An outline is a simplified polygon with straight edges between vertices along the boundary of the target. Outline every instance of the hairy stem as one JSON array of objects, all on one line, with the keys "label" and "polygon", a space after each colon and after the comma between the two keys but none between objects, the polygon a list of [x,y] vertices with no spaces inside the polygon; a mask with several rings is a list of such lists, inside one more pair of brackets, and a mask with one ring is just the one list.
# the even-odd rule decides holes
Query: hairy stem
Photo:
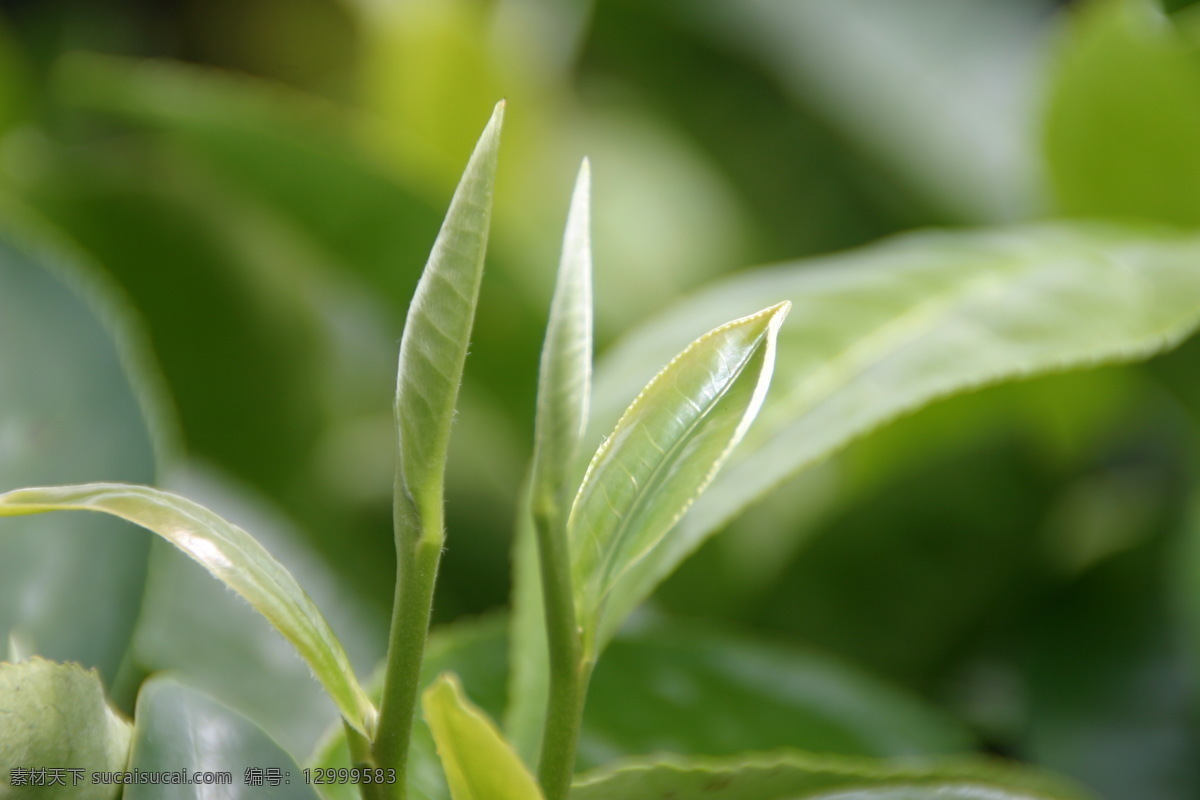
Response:
[{"label": "hairy stem", "polygon": [[565,800],[570,788],[591,669],[591,664],[584,661],[581,633],[576,616],[565,536],[552,522],[557,515],[550,513],[534,513],[539,550],[550,663],[549,699],[543,732],[539,766],[539,778],[546,800]]},{"label": "hairy stem", "polygon": [[[369,769],[376,767],[369,740],[351,725],[344,721],[344,731],[350,754],[352,766],[359,768]],[[388,788],[386,784],[373,782],[363,782],[358,785],[362,800],[388,800]]]},{"label": "hairy stem", "polygon": [[420,673],[429,626],[437,573],[444,539],[440,504],[434,504],[434,513],[423,515],[420,525],[413,522],[416,518],[406,494],[398,488],[396,504],[397,580],[386,667],[384,689],[376,737],[372,749],[378,767],[396,768],[397,782],[390,794],[396,800],[404,800],[407,793],[407,761],[420,683]]}]

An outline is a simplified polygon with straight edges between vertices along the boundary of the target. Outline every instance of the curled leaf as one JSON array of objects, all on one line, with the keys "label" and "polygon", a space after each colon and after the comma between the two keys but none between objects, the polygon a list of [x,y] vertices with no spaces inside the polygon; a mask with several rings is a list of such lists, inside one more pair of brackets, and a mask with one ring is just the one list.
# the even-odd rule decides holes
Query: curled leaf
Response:
[{"label": "curled leaf", "polygon": [[84,485],[19,489],[0,495],[0,517],[27,515],[59,510],[85,510],[102,512],[128,520],[165,538],[244,598],[295,646],[349,723],[368,736],[374,729],[376,710],[357,681],[344,650],[322,615],[291,574],[245,531],[199,505],[171,492],[129,484],[98,483]]},{"label": "curled leaf", "polygon": [[605,600],[618,580],[670,535],[671,530],[713,478],[749,426],[762,405],[773,369],[776,336],[791,303],[784,302],[718,327],[693,342],[656,375],[631,404],[593,458],[575,500],[568,522],[574,584],[587,653],[593,658],[621,622],[619,615],[605,615]]}]

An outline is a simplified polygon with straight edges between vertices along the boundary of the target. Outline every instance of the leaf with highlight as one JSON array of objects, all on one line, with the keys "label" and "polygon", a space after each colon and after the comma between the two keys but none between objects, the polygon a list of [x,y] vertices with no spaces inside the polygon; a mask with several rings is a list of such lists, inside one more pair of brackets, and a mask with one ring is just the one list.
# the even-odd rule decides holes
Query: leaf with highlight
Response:
[{"label": "leaf with highlight", "polygon": [[714,329],[691,344],[656,375],[631,404],[593,458],[578,493],[568,523],[574,584],[587,655],[594,658],[621,622],[621,616],[605,613],[605,599],[623,575],[663,542],[677,521],[712,480],[761,407],[773,368],[776,335],[791,304],[784,302]]},{"label": "leaf with highlight", "polygon": [[466,699],[456,677],[445,673],[424,694],[423,703],[426,719],[432,731],[454,800],[540,800],[542,794],[536,782],[516,753],[487,716]]},{"label": "leaf with highlight", "polygon": [[[395,407],[398,437],[397,504],[418,519],[440,521],[446,453],[481,282],[490,220],[492,195],[504,106],[503,100],[497,106],[470,159],[437,238],[413,298],[401,341]],[[433,535],[441,535],[440,524],[422,526]]]},{"label": "leaf with highlight", "polygon": [[83,510],[103,512],[133,522],[163,537],[205,567],[210,573],[244,598],[295,646],[351,725],[368,734],[373,731],[376,711],[356,679],[344,650],[316,607],[287,570],[243,530],[184,497],[149,487],[126,484],[99,483],[86,485],[19,489],[0,495],[0,517],[27,515],[59,510]]},{"label": "leaf with highlight", "polygon": [[597,429],[617,416],[628,394],[696,329],[783,295],[796,307],[780,334],[781,354],[771,392],[757,422],[722,473],[683,518],[668,541],[629,571],[612,593],[610,614],[627,614],[704,541],[750,504],[789,477],[882,425],[943,398],[1008,381],[1110,363],[1141,360],[1176,345],[1200,323],[1200,237],[1175,232],[1092,222],[1041,224],[996,229],[908,234],[849,252],[777,265],[732,277],[681,303],[620,343],[597,370],[592,417]]}]

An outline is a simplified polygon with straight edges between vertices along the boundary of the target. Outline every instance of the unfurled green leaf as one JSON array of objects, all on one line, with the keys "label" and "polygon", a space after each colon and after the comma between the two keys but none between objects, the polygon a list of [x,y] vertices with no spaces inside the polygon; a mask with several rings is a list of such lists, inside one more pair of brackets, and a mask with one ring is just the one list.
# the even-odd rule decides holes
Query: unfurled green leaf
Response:
[{"label": "unfurled green leaf", "polygon": [[656,375],[631,404],[593,458],[578,493],[568,523],[577,606],[588,654],[594,657],[624,616],[605,612],[607,597],[620,580],[656,549],[712,479],[746,431],[762,405],[774,366],[776,336],[791,304],[784,302],[718,327],[693,342]]},{"label": "unfurled green leaf", "polygon": [[270,556],[249,534],[202,507],[178,495],[148,487],[123,484],[90,484],[77,486],[19,489],[0,495],[0,517],[19,516],[58,510],[83,510],[103,512],[136,523],[163,537],[205,567],[211,574],[242,596],[296,647],[350,724],[365,733],[373,731],[376,711],[356,679],[345,652],[319,611],[288,571]]},{"label": "unfurled green leaf", "polygon": [[536,782],[511,746],[484,713],[467,701],[456,678],[448,674],[443,676],[423,695],[423,708],[434,737],[454,800],[537,800],[543,796]]},{"label": "unfurled green leaf", "polygon": [[397,506],[426,523],[426,535],[440,537],[445,460],[460,382],[468,347],[482,275],[490,219],[492,194],[504,105],[501,100],[484,131],[467,166],[414,295],[401,342],[395,408],[398,431]]},{"label": "unfurled green leaf", "polygon": [[579,776],[572,790],[571,800],[695,800],[902,800],[1083,800],[1089,796],[1071,786],[1038,773],[981,761],[957,761],[938,766],[911,767],[895,766],[887,762],[813,755],[794,750],[763,754],[749,754],[728,758],[650,758],[634,760]]},{"label": "unfurled green leaf", "polygon": [[1060,209],[1070,214],[1138,217],[1188,225],[1200,224],[1200,150],[1194,145],[1200,125],[1200,64],[1155,0],[1093,0],[1075,7],[1054,74],[1044,130],[1048,170]]},{"label": "unfurled green leaf", "polygon": [[125,788],[123,800],[205,800],[216,796],[226,800],[316,800],[317,795],[293,759],[252,722],[201,693],[170,677],[156,677],[144,685],[139,693],[131,756],[127,771],[173,775],[181,774],[190,778],[209,773],[213,783],[171,783],[165,784],[134,783]]},{"label": "unfurled green leaf", "polygon": [[589,194],[590,190],[590,172],[586,159],[580,169],[569,212],[561,259],[540,366],[532,473],[533,503],[545,514],[556,517],[563,512],[562,497],[578,446],[587,423],[592,365],[592,296]]},{"label": "unfurled green leaf", "polygon": [[[5,203],[0,216],[0,491],[24,485],[112,480],[151,482],[155,477],[156,451],[164,450],[172,427],[158,392],[158,378],[128,308],[94,265],[50,231]],[[113,681],[128,645],[142,595],[149,542],[143,537],[122,534],[120,521],[97,518],[82,520],[76,530],[58,531],[52,519],[25,519],[5,525],[0,540],[0,643],[13,639],[29,651],[62,661],[75,661],[98,669],[106,681]]]},{"label": "unfurled green leaf", "polygon": [[1177,344],[1200,320],[1200,238],[1166,232],[1092,223],[1039,225],[988,231],[913,234],[849,253],[777,266],[732,278],[685,302],[624,340],[597,373],[592,417],[597,427],[616,416],[623,400],[695,328],[782,295],[794,302],[794,311],[782,329],[775,385],[755,424],[722,473],[681,520],[673,535],[620,579],[609,600],[610,614],[621,615],[639,603],[697,546],[749,504],[788,477],[895,418],[944,397],[1004,381],[1105,363],[1140,360]]},{"label": "unfurled green leaf", "polygon": [[[168,670],[185,672],[189,685],[250,718],[285,749],[298,757],[308,755],[331,721],[340,720],[336,708],[303,660],[296,658],[291,644],[275,632],[263,616],[166,541],[154,540],[143,604],[130,653],[142,670],[153,673]],[[386,621],[378,611],[362,602],[304,543],[296,524],[248,488],[210,467],[188,464],[183,470],[173,466],[162,476],[166,486],[255,532],[255,537],[297,580],[318,605],[340,640],[358,674],[365,674],[381,657],[386,638]]]},{"label": "unfurled green leaf", "polygon": [[[75,664],[59,664],[36,657],[19,663],[0,662],[0,797],[14,800],[18,798],[70,798],[74,800],[114,800],[120,796],[120,786],[92,784],[91,773],[123,769],[130,753],[131,725],[108,708],[98,674]],[[16,770],[30,770],[36,768],[62,769],[62,784],[28,783]],[[83,780],[76,785],[66,768],[82,770]]]}]

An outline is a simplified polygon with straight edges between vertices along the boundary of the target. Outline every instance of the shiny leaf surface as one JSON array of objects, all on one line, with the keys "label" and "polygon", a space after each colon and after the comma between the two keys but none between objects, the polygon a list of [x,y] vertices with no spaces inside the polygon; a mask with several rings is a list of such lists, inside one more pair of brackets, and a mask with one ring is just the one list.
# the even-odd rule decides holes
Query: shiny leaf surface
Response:
[{"label": "shiny leaf surface", "polygon": [[675,524],[712,480],[759,411],[772,375],[776,335],[790,306],[785,302],[717,327],[688,346],[665,366],[636,397],[591,461],[571,511],[568,528],[578,613],[584,632],[585,649],[593,658],[625,616],[605,609],[606,601],[617,585],[667,539]]},{"label": "shiny leaf surface", "polygon": [[674,535],[627,574],[612,593],[613,615],[640,602],[687,554],[749,504],[788,477],[885,423],[941,398],[1009,380],[1105,363],[1143,359],[1174,345],[1193,330],[1200,315],[1200,240],[1183,235],[1092,223],[1043,225],[985,231],[912,234],[840,255],[775,266],[727,280],[684,303],[625,339],[602,364],[597,376],[593,418],[597,426],[614,417],[623,397],[696,327],[739,309],[753,309],[772,297],[789,297],[795,308],[780,333],[776,385],[749,434],[728,465],[677,526]]},{"label": "shiny leaf surface", "polygon": [[376,711],[359,685],[341,645],[311,600],[290,574],[246,532],[193,502],[171,493],[147,487],[121,484],[91,484],[79,486],[20,489],[0,495],[0,517],[27,515],[59,510],[86,510],[107,513],[145,527],[175,545],[245,599],[294,645],[334,700],[340,711],[351,724],[365,732],[373,729]]},{"label": "shiny leaf surface", "polygon": [[271,798],[275,800],[316,800],[317,796],[294,761],[276,744],[250,721],[176,679],[164,676],[155,678],[144,685],[139,695],[129,772],[182,774],[192,779],[205,773],[215,776],[216,782],[200,782],[193,784],[134,784],[125,788],[123,800],[206,800],[217,796],[225,800],[248,800],[252,798]]}]

